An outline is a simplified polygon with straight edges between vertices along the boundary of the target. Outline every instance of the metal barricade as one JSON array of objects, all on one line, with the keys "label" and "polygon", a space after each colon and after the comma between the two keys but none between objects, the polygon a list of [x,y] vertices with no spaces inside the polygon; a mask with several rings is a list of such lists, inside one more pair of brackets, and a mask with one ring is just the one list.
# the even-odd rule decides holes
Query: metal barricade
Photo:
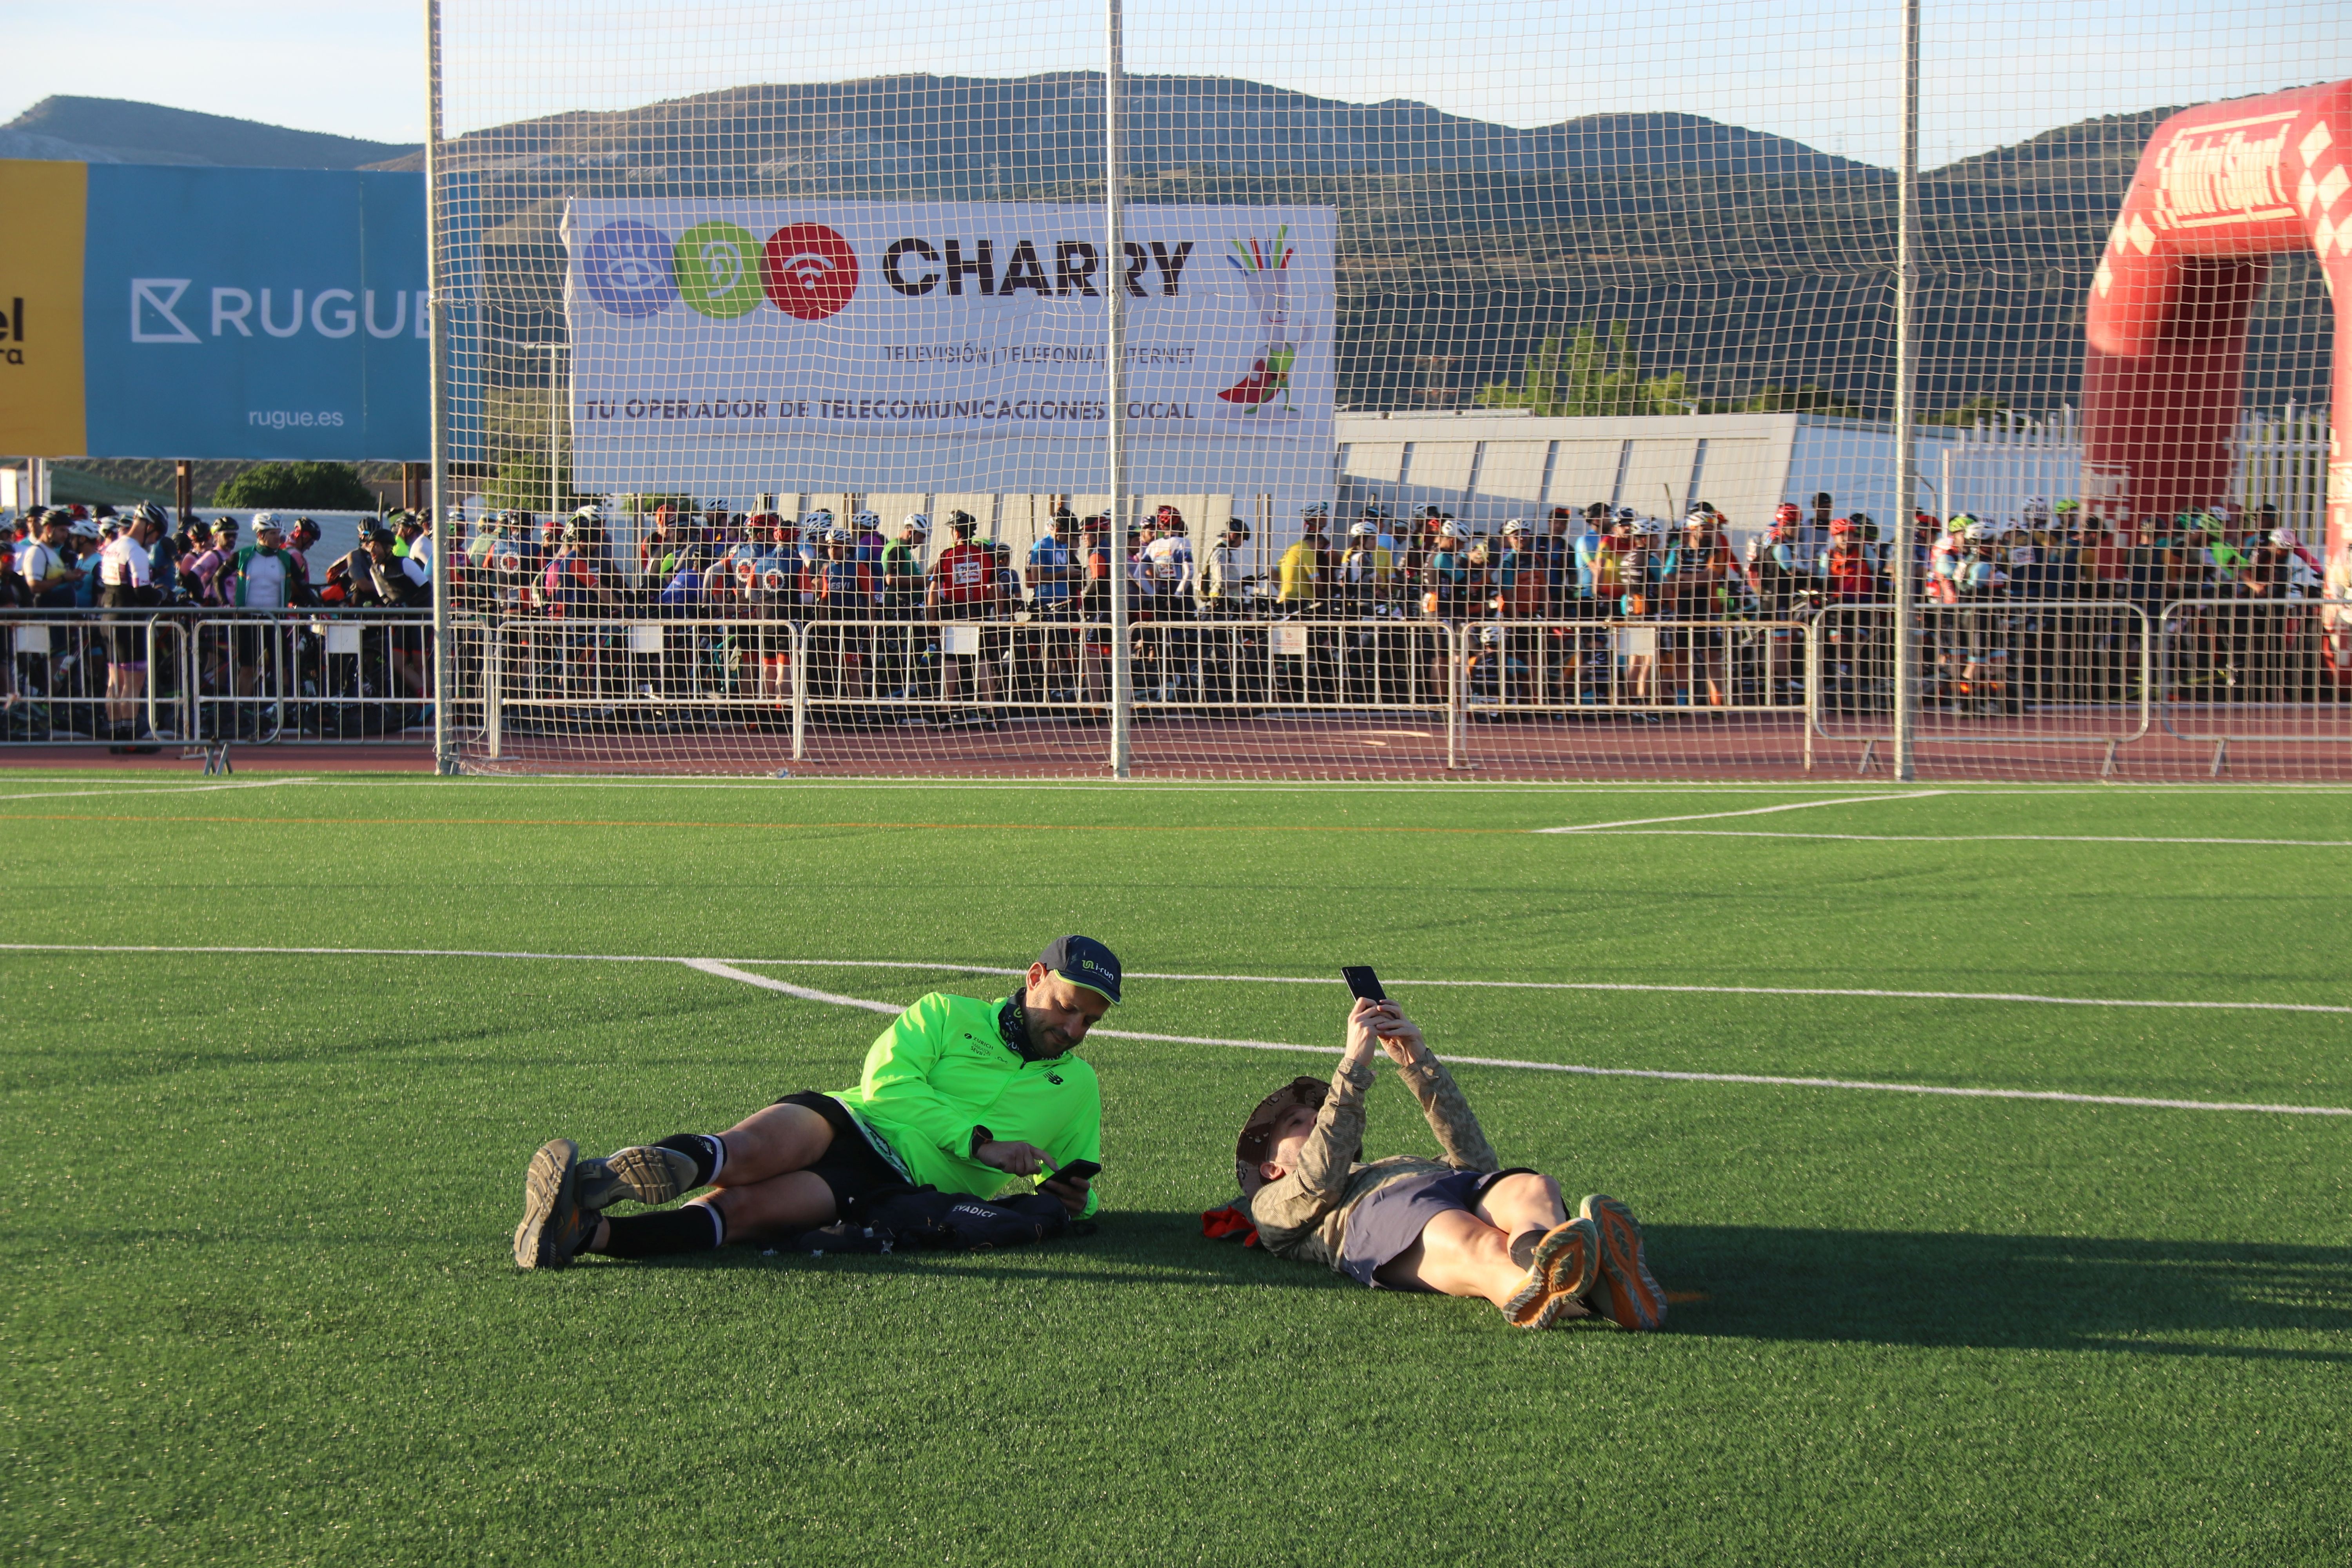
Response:
[{"label": "metal barricade", "polygon": [[512,739],[575,736],[625,731],[667,734],[720,729],[793,733],[795,755],[804,729],[806,694],[799,679],[803,627],[792,621],[730,615],[654,618],[511,616],[480,630],[480,731],[487,757],[500,760]]},{"label": "metal barricade", "polygon": [[[2113,772],[2119,749],[2147,734],[2154,723],[2151,621],[2140,605],[2122,599],[2032,600],[1990,597],[1918,605],[1916,744],[2104,745],[2103,772]],[[1863,767],[1893,743],[1894,605],[1831,605],[1818,613],[1807,674],[1807,768],[1813,766],[1815,740],[1864,744]]]},{"label": "metal barricade", "polygon": [[168,606],[108,609],[9,610],[0,620],[7,657],[0,679],[0,744],[21,746],[179,740],[187,734],[191,667],[187,613]]},{"label": "metal barricade", "polygon": [[1801,713],[1810,624],[1803,620],[1617,618],[1607,619],[1494,620],[1463,623],[1460,640],[1465,709],[1471,717],[1654,715],[1686,710]]},{"label": "metal barricade", "polygon": [[2209,771],[2217,775],[2226,770],[2230,744],[2352,745],[2352,599],[2217,597],[2172,601],[2162,611],[2155,678],[2164,732],[2173,739],[2214,748]]},{"label": "metal barricade", "polygon": [[431,719],[433,666],[430,616],[417,611],[296,609],[283,611],[207,614],[191,624],[192,683],[190,741],[261,744],[375,742],[407,738],[422,741]]}]

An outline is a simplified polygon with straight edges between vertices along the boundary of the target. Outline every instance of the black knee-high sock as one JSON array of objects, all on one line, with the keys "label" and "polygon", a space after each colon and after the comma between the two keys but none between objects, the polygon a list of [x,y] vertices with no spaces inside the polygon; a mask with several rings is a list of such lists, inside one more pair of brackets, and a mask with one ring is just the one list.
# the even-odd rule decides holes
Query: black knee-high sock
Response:
[{"label": "black knee-high sock", "polygon": [[724,1145],[717,1135],[695,1133],[681,1133],[662,1139],[656,1146],[683,1152],[695,1162],[695,1175],[691,1187],[710,1185],[724,1163]]},{"label": "black knee-high sock", "polygon": [[608,1218],[609,1232],[603,1252],[617,1258],[640,1258],[712,1250],[724,1244],[724,1221],[714,1207],[705,1205],[689,1205],[683,1207]]}]

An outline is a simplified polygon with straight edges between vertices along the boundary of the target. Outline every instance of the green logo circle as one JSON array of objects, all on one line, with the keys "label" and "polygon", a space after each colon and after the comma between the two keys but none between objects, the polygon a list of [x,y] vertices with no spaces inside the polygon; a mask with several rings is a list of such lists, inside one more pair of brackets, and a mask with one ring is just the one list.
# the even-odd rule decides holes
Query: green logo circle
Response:
[{"label": "green logo circle", "polygon": [[694,226],[678,238],[674,250],[674,272],[681,298],[691,309],[712,318],[733,319],[752,310],[763,297],[760,270],[761,243],[750,231],[731,223],[712,220]]}]

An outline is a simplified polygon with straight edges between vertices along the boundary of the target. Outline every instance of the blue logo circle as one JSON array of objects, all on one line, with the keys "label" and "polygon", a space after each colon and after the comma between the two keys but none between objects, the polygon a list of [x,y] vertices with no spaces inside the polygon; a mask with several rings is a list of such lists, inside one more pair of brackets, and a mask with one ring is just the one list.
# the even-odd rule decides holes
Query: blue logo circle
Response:
[{"label": "blue logo circle", "polygon": [[604,226],[588,242],[582,259],[585,281],[591,295],[606,312],[625,317],[643,317],[659,313],[680,296],[673,269],[671,239],[660,231],[635,220],[619,220]]}]

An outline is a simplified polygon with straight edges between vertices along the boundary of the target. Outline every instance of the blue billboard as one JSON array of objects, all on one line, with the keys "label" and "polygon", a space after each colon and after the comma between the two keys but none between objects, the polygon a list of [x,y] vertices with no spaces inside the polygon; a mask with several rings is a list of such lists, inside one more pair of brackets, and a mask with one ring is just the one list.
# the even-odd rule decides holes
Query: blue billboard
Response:
[{"label": "blue billboard", "polygon": [[425,181],[417,174],[89,164],[81,301],[87,455],[99,457],[424,460],[429,456],[429,333]]}]

